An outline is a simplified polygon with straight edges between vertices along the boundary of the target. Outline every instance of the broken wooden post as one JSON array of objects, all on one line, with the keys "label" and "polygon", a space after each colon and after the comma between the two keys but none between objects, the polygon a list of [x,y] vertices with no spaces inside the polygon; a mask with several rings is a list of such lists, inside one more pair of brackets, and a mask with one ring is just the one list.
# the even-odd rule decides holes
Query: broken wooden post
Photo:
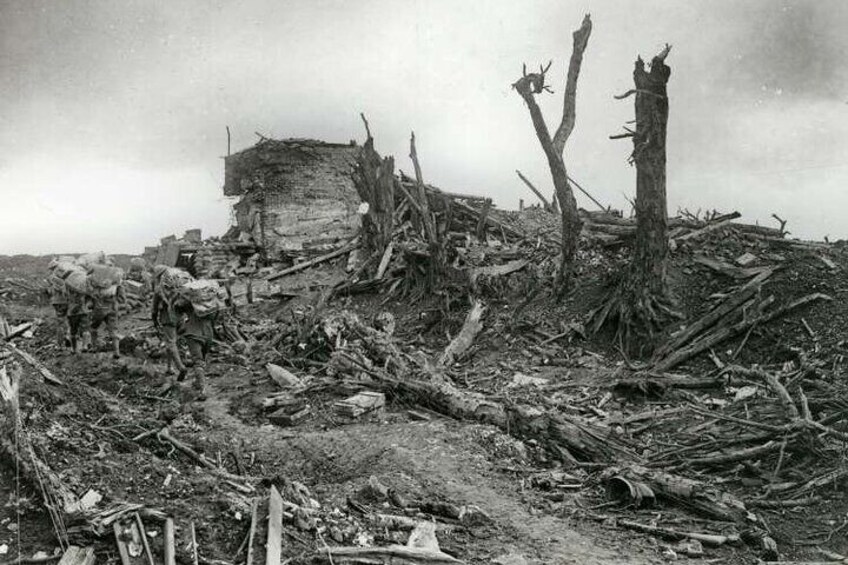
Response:
[{"label": "broken wooden post", "polygon": [[258,501],[253,498],[251,506],[251,520],[247,543],[247,553],[245,565],[253,565],[254,544],[254,540],[257,527],[258,515]]},{"label": "broken wooden post", "polygon": [[195,525],[193,521],[191,521],[190,526],[191,544],[193,565],[199,565],[198,548]]},{"label": "broken wooden post", "polygon": [[173,518],[169,517],[165,520],[164,531],[164,565],[176,565],[175,532],[175,526]]},{"label": "broken wooden post", "polygon": [[541,192],[519,171],[521,170],[515,169],[518,176],[524,183],[539,199],[542,203],[544,210],[549,211],[553,211],[551,205]]},{"label": "broken wooden post", "polygon": [[482,325],[481,318],[486,308],[480,300],[476,300],[469,311],[462,328],[446,348],[440,357],[437,363],[439,367],[449,367],[467,351],[471,346],[476,336],[482,330]]},{"label": "broken wooden post", "polygon": [[278,565],[281,560],[282,526],[283,501],[279,492],[276,487],[271,485],[269,495],[268,530],[266,548],[266,565]]},{"label": "broken wooden post", "polygon": [[364,247],[370,255],[382,255],[392,239],[394,225],[395,203],[395,192],[394,157],[381,158],[374,148],[374,141],[364,114],[360,114],[365,126],[367,136],[366,141],[358,155],[353,178],[353,183],[361,200],[367,204],[367,209],[362,215],[362,238]]}]

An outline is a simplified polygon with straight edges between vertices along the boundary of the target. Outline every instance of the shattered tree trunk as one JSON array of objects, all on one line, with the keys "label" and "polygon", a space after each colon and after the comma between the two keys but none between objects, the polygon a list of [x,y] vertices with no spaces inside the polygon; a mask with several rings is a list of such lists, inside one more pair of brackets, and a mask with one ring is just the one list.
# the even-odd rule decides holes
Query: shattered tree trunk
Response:
[{"label": "shattered tree trunk", "polygon": [[666,143],[669,108],[666,86],[670,76],[670,69],[664,61],[669,49],[653,58],[650,71],[646,73],[644,61],[638,58],[634,69],[636,133],[633,138],[634,147],[633,156],[637,171],[636,219],[637,223],[634,253],[631,263],[629,284],[653,295],[663,296],[666,292],[666,260],[668,253],[666,179]]},{"label": "shattered tree trunk", "polygon": [[428,283],[431,288],[435,287],[441,279],[446,267],[444,244],[439,232],[434,214],[431,209],[428,195],[416,149],[414,131],[410,138],[410,159],[412,160],[416,179],[416,211],[420,217],[425,237],[428,243],[429,261]]},{"label": "shattered tree trunk", "polygon": [[592,28],[591,18],[586,14],[580,28],[573,33],[573,47],[568,70],[564,96],[562,121],[552,138],[541,111],[535,99],[535,95],[545,90],[551,92],[550,88],[545,86],[545,75],[548,69],[544,68],[538,73],[525,74],[512,85],[523,98],[528,107],[533,125],[548,162],[562,219],[562,254],[560,268],[555,285],[557,294],[561,296],[570,286],[573,273],[573,267],[581,226],[575,198],[569,182],[563,155],[565,144],[573,130],[576,118],[576,86],[584,54]]},{"label": "shattered tree trunk", "polygon": [[366,252],[372,257],[381,257],[392,239],[395,206],[394,189],[394,161],[392,157],[381,158],[374,148],[374,141],[364,115],[362,115],[368,138],[359,154],[353,180],[357,192],[362,201],[368,204],[368,210],[362,217],[362,239]]},{"label": "shattered tree trunk", "polygon": [[626,350],[641,355],[653,349],[656,330],[668,316],[676,314],[669,305],[666,275],[666,265],[669,248],[666,191],[666,137],[669,109],[666,86],[671,72],[665,61],[670,49],[669,45],[652,60],[650,71],[645,71],[645,64],[641,57],[637,58],[633,75],[635,87],[620,98],[635,94],[636,130],[614,138],[632,137],[634,148],[630,159],[637,167],[636,230],[633,256],[623,279],[596,317],[594,326],[597,331],[607,319],[618,320],[617,332]]}]

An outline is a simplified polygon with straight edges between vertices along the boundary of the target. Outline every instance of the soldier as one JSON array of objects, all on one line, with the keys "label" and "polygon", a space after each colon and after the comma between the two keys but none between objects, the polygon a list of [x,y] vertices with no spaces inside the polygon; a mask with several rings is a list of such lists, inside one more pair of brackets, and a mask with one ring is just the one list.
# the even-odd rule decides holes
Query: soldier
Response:
[{"label": "soldier", "polygon": [[180,288],[180,292],[182,300],[181,305],[184,309],[185,319],[182,335],[186,342],[193,362],[195,388],[202,397],[205,391],[206,369],[206,357],[215,339],[214,323],[219,315],[226,310],[226,292],[220,287],[216,281],[201,279],[187,283]]},{"label": "soldier", "polygon": [[123,271],[117,267],[97,264],[90,267],[88,279],[92,299],[91,322],[91,331],[93,350],[99,350],[101,346],[98,333],[99,327],[104,324],[111,341],[113,357],[117,359],[120,355],[120,340],[117,334],[117,321],[120,305],[127,303],[123,285]]},{"label": "soldier", "polygon": [[142,285],[139,295],[143,301],[152,293],[152,277],[146,262],[143,258],[137,257],[132,259],[127,274],[127,280],[136,282]]},{"label": "soldier", "polygon": [[90,316],[92,304],[92,300],[89,294],[88,275],[81,269],[77,269],[70,272],[64,279],[68,297],[68,317],[72,350],[76,353],[86,350],[90,347]]},{"label": "soldier", "polygon": [[71,345],[71,340],[70,327],[68,317],[68,291],[65,285],[65,278],[71,273],[73,258],[58,258],[51,261],[49,268],[50,273],[47,280],[48,284],[48,292],[51,304],[57,317],[57,341],[60,347],[67,347]]},{"label": "soldier", "polygon": [[[177,333],[185,307],[185,302],[177,294],[171,271],[177,271],[162,265],[156,265],[153,269],[152,284],[153,288],[152,319],[154,326],[158,331],[165,348],[170,372],[172,364],[177,373],[177,381],[183,381],[188,371],[182,361],[177,344]],[[190,275],[184,273],[186,277],[190,279]]]}]

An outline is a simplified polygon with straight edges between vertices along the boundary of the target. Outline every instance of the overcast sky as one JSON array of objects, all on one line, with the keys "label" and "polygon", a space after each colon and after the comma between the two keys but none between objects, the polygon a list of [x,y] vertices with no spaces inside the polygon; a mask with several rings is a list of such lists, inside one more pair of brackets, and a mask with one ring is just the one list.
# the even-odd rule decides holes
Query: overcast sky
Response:
[{"label": "overcast sky", "polygon": [[[220,235],[230,223],[229,203],[221,193],[227,124],[232,129],[234,151],[255,143],[255,132],[274,137],[308,137],[341,142],[364,138],[359,111],[367,113],[379,152],[395,155],[399,168],[409,171],[408,134],[415,129],[425,180],[449,190],[489,195],[503,208],[517,208],[519,198],[534,199],[513,173],[517,167],[547,193],[553,187],[524,103],[510,87],[526,61],[531,67],[553,59],[550,82],[556,92],[540,100],[552,129],[558,122],[572,32],[589,11],[594,23],[578,87],[577,125],[565,151],[570,174],[602,201],[623,209],[635,189],[635,171],[626,164],[630,142],[609,140],[633,114],[633,100],[615,101],[613,95],[630,89],[635,56],[649,57],[671,42],[668,208],[739,210],[749,220],[771,225],[773,212],[789,220],[788,228],[799,237],[848,239],[848,2],[837,0],[458,1],[454,0],[293,1],[275,0],[206,1],[168,0],[0,0],[0,253],[50,253],[73,251],[139,252],[165,235],[200,226],[207,235]],[[592,204],[578,194],[582,207]]]}]

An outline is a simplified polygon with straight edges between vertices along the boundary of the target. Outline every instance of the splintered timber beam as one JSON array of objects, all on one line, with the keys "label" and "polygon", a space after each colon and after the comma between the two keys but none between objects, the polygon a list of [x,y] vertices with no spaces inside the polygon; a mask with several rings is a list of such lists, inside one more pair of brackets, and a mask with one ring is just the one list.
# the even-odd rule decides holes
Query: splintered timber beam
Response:
[{"label": "splintered timber beam", "polygon": [[723,324],[719,323],[715,329],[689,345],[679,349],[670,351],[668,355],[656,363],[651,370],[655,372],[665,372],[685,361],[743,332],[756,325],[766,323],[791,311],[816,301],[822,300],[831,301],[832,297],[821,293],[812,293],[796,300],[791,303],[764,314],[745,319],[734,324],[727,323]]},{"label": "splintered timber beam", "polygon": [[696,336],[714,325],[720,320],[741,306],[758,292],[767,279],[772,275],[773,269],[767,269],[741,287],[715,308],[699,319],[694,322],[678,333],[672,336],[670,340],[658,349],[657,358],[665,357],[689,342]]},{"label": "splintered timber beam", "polygon": [[268,530],[266,548],[266,565],[275,565],[280,563],[282,550],[282,525],[283,503],[281,496],[276,487],[272,485],[270,489],[269,498],[268,523]]},{"label": "splintered timber beam", "polygon": [[283,277],[312,267],[341,256],[359,247],[360,244],[359,237],[356,237],[341,248],[326,254],[307,261],[302,262],[278,272],[267,276],[265,280],[272,281]]},{"label": "splintered timber beam", "polygon": [[37,370],[40,376],[45,380],[53,384],[60,385],[64,383],[58,378],[42,363],[35,357],[11,343],[8,344],[9,349],[19,356],[23,360]]},{"label": "splintered timber beam", "polygon": [[485,311],[485,307],[481,301],[477,300],[473,304],[466,317],[465,321],[461,330],[457,336],[452,340],[438,360],[438,366],[445,367],[452,365],[458,359],[471,347],[475,338],[482,328],[481,318]]},{"label": "splintered timber beam", "polygon": [[542,202],[544,210],[549,211],[553,211],[550,203],[540,191],[522,174],[520,170],[516,169],[516,173],[523,182],[539,199]]}]

